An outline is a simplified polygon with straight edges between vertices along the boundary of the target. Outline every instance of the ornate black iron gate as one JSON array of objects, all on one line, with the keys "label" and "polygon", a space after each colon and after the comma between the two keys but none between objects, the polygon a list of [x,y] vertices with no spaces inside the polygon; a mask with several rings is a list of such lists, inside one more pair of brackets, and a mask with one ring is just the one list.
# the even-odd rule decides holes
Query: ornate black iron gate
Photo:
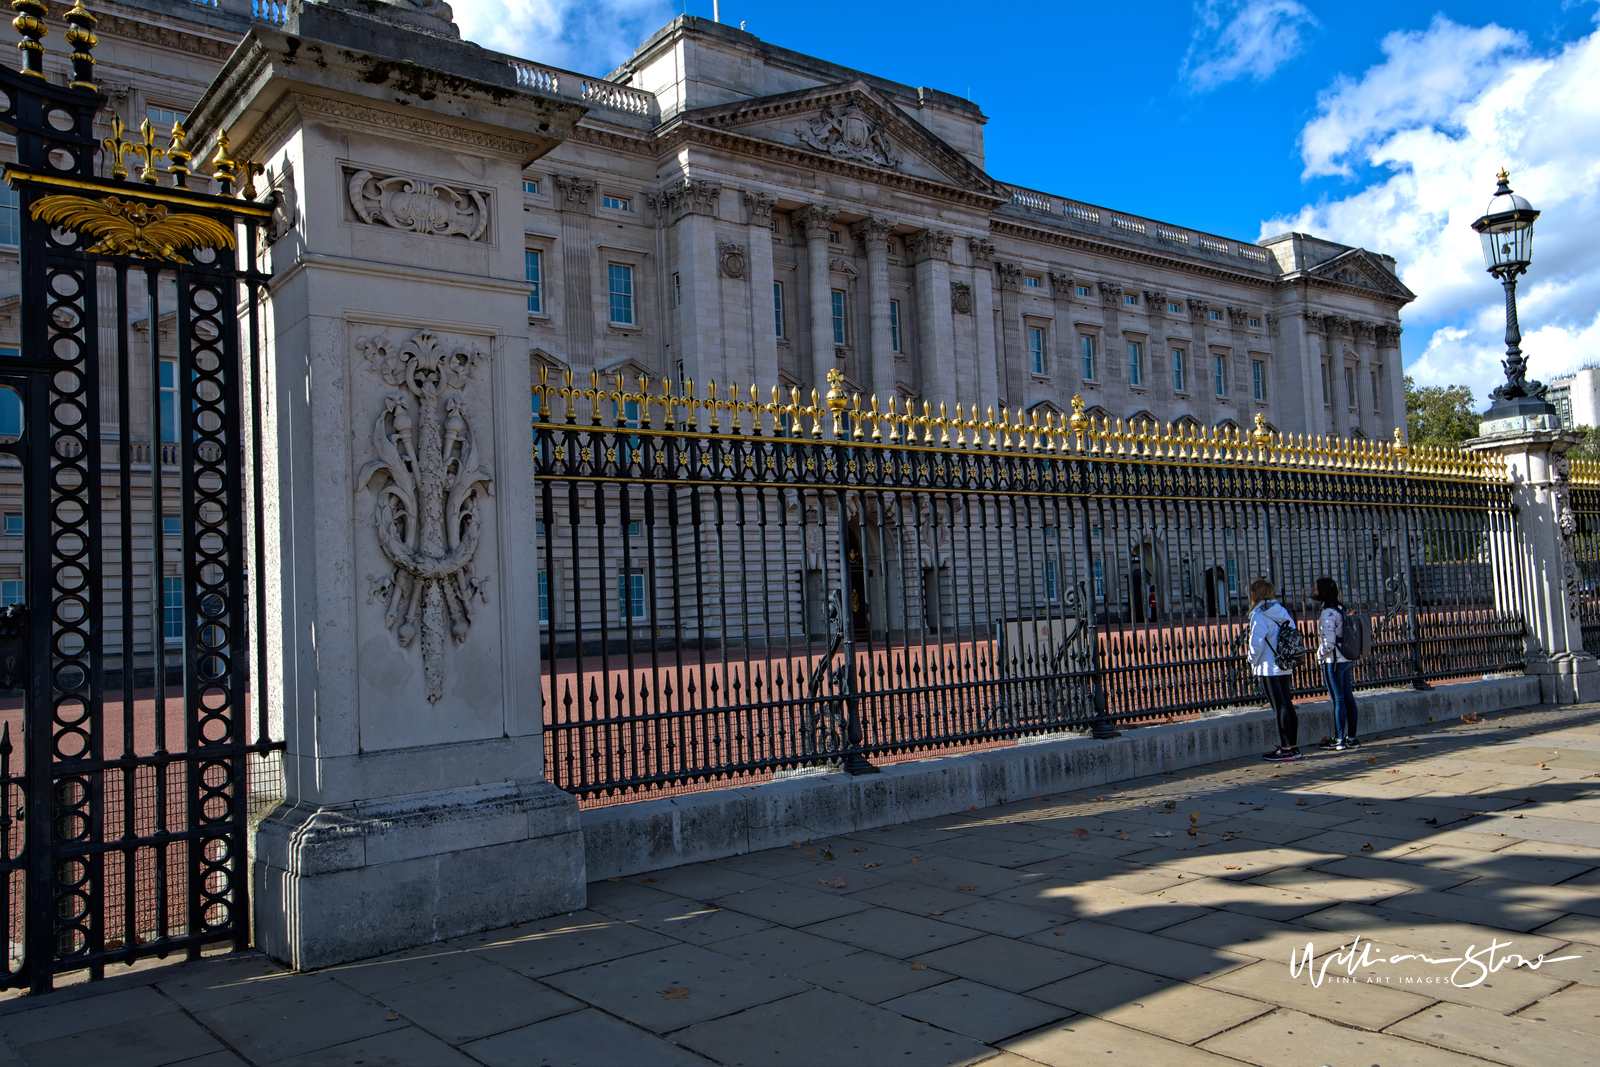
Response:
[{"label": "ornate black iron gate", "polygon": [[[211,166],[221,195],[189,189],[191,168],[180,123],[160,147],[148,122],[133,143],[113,116],[109,138],[97,138],[96,119],[105,101],[93,86],[93,17],[80,5],[67,14],[74,80],[60,87],[42,77],[43,4],[18,19],[24,70],[0,69],[0,126],[17,138],[17,162],[4,171],[20,205],[21,352],[0,355],[0,399],[20,416],[0,443],[2,489],[20,498],[24,527],[24,596],[0,621],[0,699],[7,720],[0,728],[0,921],[10,945],[0,985],[50,989],[54,974],[87,968],[95,978],[110,964],[250,939],[246,820],[271,758],[264,688],[250,683],[250,657],[263,655],[264,608],[246,596],[246,576],[262,572],[261,500],[246,501],[243,464],[259,466],[260,391],[243,385],[260,380],[256,301],[265,276],[254,270],[257,227],[270,209],[234,195],[235,179],[248,186],[252,168],[230,161],[223,139]],[[248,322],[249,366],[241,359],[241,308]],[[143,165],[137,182],[127,176],[129,155]]]}]

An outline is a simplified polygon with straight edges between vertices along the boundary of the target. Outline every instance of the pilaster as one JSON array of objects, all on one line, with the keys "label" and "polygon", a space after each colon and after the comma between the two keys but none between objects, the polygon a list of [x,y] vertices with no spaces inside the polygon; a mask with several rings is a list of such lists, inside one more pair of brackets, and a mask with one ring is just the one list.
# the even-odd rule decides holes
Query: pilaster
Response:
[{"label": "pilaster", "polygon": [[774,297],[773,239],[771,229],[774,201],[766,192],[746,190],[743,194],[749,225],[747,262],[750,277],[752,336],[752,383],[762,387],[778,382],[778,365]]},{"label": "pilaster", "polygon": [[994,269],[999,285],[1001,309],[1001,329],[1003,353],[1003,365],[1001,372],[1008,407],[1014,409],[1025,405],[1028,394],[1027,383],[1030,370],[1028,365],[1029,353],[1023,339],[1020,302],[1022,270],[1017,264],[996,261]]},{"label": "pilaster", "polygon": [[936,406],[939,401],[955,402],[955,370],[953,306],[957,298],[950,276],[949,259],[954,237],[948,231],[925,229],[903,237],[907,253],[914,263],[919,325],[919,351],[918,386],[924,398]]},{"label": "pilaster", "polygon": [[889,317],[888,240],[894,225],[890,220],[877,216],[870,216],[852,226],[851,233],[866,251],[868,262],[869,337],[871,368],[871,390],[881,401],[894,394],[896,375],[895,361]]},{"label": "pilaster", "polygon": [[591,222],[596,210],[596,182],[580,176],[556,173],[551,179],[555,189],[553,200],[560,217],[561,233],[559,252],[561,262],[563,313],[566,326],[567,363],[575,367],[592,367],[596,365],[595,339],[597,311],[595,307],[593,267],[594,253]]},{"label": "pilaster", "polygon": [[977,386],[975,394],[967,400],[978,402],[980,409],[1003,406],[1003,385],[999,372],[994,315],[993,266],[996,249],[992,242],[983,238],[973,237],[968,240],[973,270],[972,299],[976,344]]},{"label": "pilaster", "polygon": [[[667,231],[666,245],[670,250],[673,268],[679,275],[680,310],[678,331],[668,358],[683,365],[683,377],[703,383],[724,366],[720,260],[716,231],[716,220],[722,188],[719,182],[688,177],[673,180],[647,199]],[[663,369],[670,377],[676,369],[670,366]]]},{"label": "pilaster", "polygon": [[812,358],[812,387],[821,393],[827,390],[827,373],[838,365],[838,359],[832,323],[829,235],[833,223],[839,213],[837,208],[810,203],[793,214],[793,224],[801,229],[806,239]]}]

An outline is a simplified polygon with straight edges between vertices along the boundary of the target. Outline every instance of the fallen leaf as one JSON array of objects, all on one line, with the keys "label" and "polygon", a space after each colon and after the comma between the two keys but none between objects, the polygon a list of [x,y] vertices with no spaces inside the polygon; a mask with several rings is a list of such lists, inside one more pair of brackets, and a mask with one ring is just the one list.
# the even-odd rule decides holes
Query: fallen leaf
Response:
[{"label": "fallen leaf", "polygon": [[1186,835],[1190,837],[1195,837],[1197,833],[1195,827],[1190,827],[1186,829]]},{"label": "fallen leaf", "polygon": [[1151,838],[1169,838],[1172,836],[1171,832],[1161,831],[1151,833]]},{"label": "fallen leaf", "polygon": [[1521,814],[1517,814],[1512,817],[1515,819],[1524,819],[1525,815]]},{"label": "fallen leaf", "polygon": [[1036,797],[1036,802],[1043,802],[1045,798],[1041,796],[1040,797]]},{"label": "fallen leaf", "polygon": [[910,963],[910,969],[916,971],[927,970],[927,965],[920,963]]},{"label": "fallen leaf", "polygon": [[1428,818],[1422,819],[1427,825],[1432,825],[1436,826],[1438,824],[1436,816]]},{"label": "fallen leaf", "polygon": [[853,849],[853,853],[859,853],[866,850],[864,847],[858,847]]},{"label": "fallen leaf", "polygon": [[1474,724],[1479,721],[1479,716],[1476,712],[1468,714],[1461,715],[1460,718],[1463,723]]},{"label": "fallen leaf", "polygon": [[622,879],[619,877],[612,877],[607,879],[608,882],[620,882]]},{"label": "fallen leaf", "polygon": [[1304,797],[1300,797],[1295,800],[1296,806],[1304,806],[1308,804],[1308,799]]},{"label": "fallen leaf", "polygon": [[389,1011],[386,1015],[386,1021],[399,1021],[399,1015],[393,1011]]},{"label": "fallen leaf", "polygon": [[1065,931],[1059,929],[1053,932],[1055,936],[1065,936]]},{"label": "fallen leaf", "polygon": [[1073,830],[1073,832],[1079,840],[1085,839],[1089,836],[1089,832],[1086,828],[1078,827]]},{"label": "fallen leaf", "polygon": [[1388,774],[1396,774],[1400,773],[1398,769],[1390,769],[1385,772]]},{"label": "fallen leaf", "polygon": [[974,812],[978,810],[975,804],[969,807],[969,811]]},{"label": "fallen leaf", "polygon": [[1539,769],[1547,769],[1545,762],[1541,762],[1537,765]]},{"label": "fallen leaf", "polygon": [[815,849],[811,849],[806,852],[806,858],[810,859],[814,858],[816,850]]},{"label": "fallen leaf", "polygon": [[1096,802],[1101,802],[1105,798],[1097,796],[1098,797],[1094,798]]},{"label": "fallen leaf", "polygon": [[941,916],[945,913],[941,910],[929,911],[929,914],[933,916]]},{"label": "fallen leaf", "polygon": [[836,876],[829,884],[836,888],[843,888],[846,884],[842,876]]},{"label": "fallen leaf", "polygon": [[696,991],[686,987],[671,986],[667,991],[661,991],[659,995],[665,1000],[685,1000]]},{"label": "fallen leaf", "polygon": [[920,865],[920,857],[912,857],[911,862],[915,865]]},{"label": "fallen leaf", "polygon": [[1198,818],[1198,812],[1191,812],[1189,819],[1191,825],[1197,824]]},{"label": "fallen leaf", "polygon": [[658,879],[651,877],[647,877],[642,880],[642,883],[654,883],[658,881]]},{"label": "fallen leaf", "polygon": [[1375,764],[1379,761],[1376,756],[1369,758],[1366,762],[1369,764]]},{"label": "fallen leaf", "polygon": [[1119,839],[1125,841],[1129,840],[1129,834],[1125,832],[1122,832],[1117,835]]},{"label": "fallen leaf", "polygon": [[822,852],[822,858],[825,860],[831,861],[836,858],[833,852],[829,849],[823,847]]},{"label": "fallen leaf", "polygon": [[959,885],[956,887],[958,891],[972,891],[976,889],[976,886],[966,885]]},{"label": "fallen leaf", "polygon": [[1241,870],[1243,869],[1241,865],[1225,865],[1224,869],[1229,870]]},{"label": "fallen leaf", "polygon": [[1363,801],[1358,801],[1353,802],[1358,806],[1362,806],[1364,807],[1369,806],[1369,802]]},{"label": "fallen leaf", "polygon": [[869,869],[878,867],[882,865],[881,862],[872,862],[864,864],[864,867]]},{"label": "fallen leaf", "polygon": [[791,848],[797,850],[801,847],[801,843],[798,841],[791,841]]},{"label": "fallen leaf", "polygon": [[1166,801],[1163,806],[1169,812],[1175,810],[1177,805],[1175,801]]},{"label": "fallen leaf", "polygon": [[1367,843],[1362,846],[1362,851],[1373,851],[1374,847],[1371,843]]}]

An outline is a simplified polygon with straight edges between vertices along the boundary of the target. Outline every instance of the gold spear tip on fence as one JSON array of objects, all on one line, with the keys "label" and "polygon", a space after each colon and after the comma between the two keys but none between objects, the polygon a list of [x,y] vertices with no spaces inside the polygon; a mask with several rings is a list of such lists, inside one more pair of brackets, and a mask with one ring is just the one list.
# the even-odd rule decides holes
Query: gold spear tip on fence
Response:
[{"label": "gold spear tip on fence", "polygon": [[237,165],[229,153],[229,140],[225,131],[219,131],[217,137],[216,148],[211,162],[214,180],[231,185],[235,178]]}]

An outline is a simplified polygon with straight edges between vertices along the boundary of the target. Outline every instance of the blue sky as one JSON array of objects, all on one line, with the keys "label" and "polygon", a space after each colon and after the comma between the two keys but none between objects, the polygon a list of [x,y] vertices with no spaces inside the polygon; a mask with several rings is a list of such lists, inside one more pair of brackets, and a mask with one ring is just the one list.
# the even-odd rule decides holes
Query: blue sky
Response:
[{"label": "blue sky", "polygon": [[[1498,286],[1484,274],[1470,222],[1488,201],[1499,165],[1511,168],[1514,186],[1544,211],[1522,308],[1533,371],[1546,375],[1600,354],[1600,46],[1594,0],[1522,0],[1521,4],[1214,0],[1186,3],[978,6],[945,2],[766,4],[726,0],[720,16],[768,41],[899,81],[972,97],[987,114],[988,171],[1006,181],[1240,239],[1299,228],[1394,255],[1419,300],[1404,311],[1406,368],[1424,383],[1468,383],[1482,396],[1498,379],[1502,326]],[[458,0],[454,10],[466,36],[490,47],[587,73],[604,73],[670,17],[685,12],[710,17],[711,0]]]}]

